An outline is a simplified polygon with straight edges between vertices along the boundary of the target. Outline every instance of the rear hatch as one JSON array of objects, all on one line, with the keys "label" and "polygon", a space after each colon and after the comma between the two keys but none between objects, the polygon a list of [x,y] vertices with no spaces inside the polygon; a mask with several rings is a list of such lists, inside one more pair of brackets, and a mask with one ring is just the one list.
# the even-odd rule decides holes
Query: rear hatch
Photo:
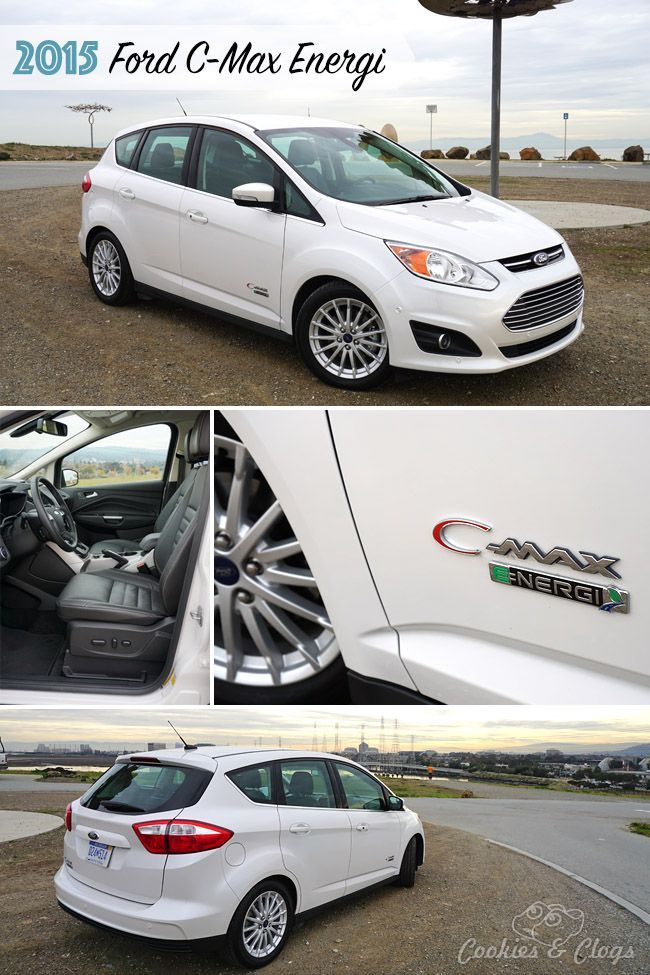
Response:
[{"label": "rear hatch", "polygon": [[152,758],[136,755],[118,761],[72,808],[71,830],[66,833],[65,854],[66,863],[76,880],[100,891],[142,904],[152,904],[161,897],[167,855],[149,853],[136,834],[134,825],[155,821],[176,819],[186,808],[194,805],[204,792],[214,773],[216,762],[201,755],[182,753],[179,758]]}]

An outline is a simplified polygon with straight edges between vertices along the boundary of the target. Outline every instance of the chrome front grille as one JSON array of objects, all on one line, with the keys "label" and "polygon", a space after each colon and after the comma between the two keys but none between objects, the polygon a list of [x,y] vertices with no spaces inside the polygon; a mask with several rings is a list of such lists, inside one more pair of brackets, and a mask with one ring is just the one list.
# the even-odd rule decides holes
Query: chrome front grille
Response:
[{"label": "chrome front grille", "polygon": [[[549,248],[545,248],[525,254],[503,259],[499,262],[509,270],[515,273],[547,267],[552,264],[564,259],[565,255],[564,246],[559,245]],[[539,258],[536,262],[535,258],[539,255],[546,255],[546,260]]]},{"label": "chrome front grille", "polygon": [[512,306],[503,318],[504,325],[511,330],[533,329],[552,323],[578,311],[584,299],[584,286],[582,276],[577,275],[563,281],[526,292]]}]

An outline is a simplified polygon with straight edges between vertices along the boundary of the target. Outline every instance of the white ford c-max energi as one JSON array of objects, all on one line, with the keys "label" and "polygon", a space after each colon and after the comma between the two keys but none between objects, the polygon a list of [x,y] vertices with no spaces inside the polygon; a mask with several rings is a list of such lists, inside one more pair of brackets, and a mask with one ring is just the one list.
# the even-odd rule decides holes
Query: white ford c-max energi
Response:
[{"label": "white ford c-max energi", "polygon": [[424,834],[419,817],[363,767],[333,754],[281,750],[190,747],[123,756],[84,795],[67,807],[64,861],[54,880],[59,905],[80,919],[125,934],[179,949],[223,937],[231,957],[248,968],[258,968],[272,961],[283,949],[295,916],[379,883],[413,887],[416,870],[424,861]]},{"label": "white ford c-max energi", "polygon": [[584,292],[581,272],[565,241],[556,231],[514,207],[473,190],[435,169],[401,146],[366,128],[332,121],[278,116],[240,116],[233,118],[203,116],[151,121],[118,133],[95,168],[84,177],[80,249],[97,296],[107,304],[124,304],[135,296],[167,296],[239,320],[296,343],[307,365],[321,380],[343,388],[367,389],[385,380],[391,365],[438,372],[492,373],[529,363],[563,349],[581,334]]}]

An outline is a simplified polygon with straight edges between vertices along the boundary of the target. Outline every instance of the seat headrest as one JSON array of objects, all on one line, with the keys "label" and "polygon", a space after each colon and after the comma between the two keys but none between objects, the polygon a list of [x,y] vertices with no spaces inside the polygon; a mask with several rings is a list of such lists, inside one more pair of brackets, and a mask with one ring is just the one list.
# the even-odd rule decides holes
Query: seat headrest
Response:
[{"label": "seat headrest", "polygon": [[191,463],[207,460],[209,456],[210,448],[210,433],[209,412],[206,411],[199,414],[189,434],[187,459]]},{"label": "seat headrest", "polygon": [[317,160],[315,149],[313,144],[310,140],[302,138],[297,138],[292,141],[289,147],[288,154],[288,160],[290,164],[297,166],[314,164]]},{"label": "seat headrest", "polygon": [[262,784],[260,772],[258,768],[244,770],[238,774],[238,783],[242,788],[249,789],[260,789]]},{"label": "seat headrest", "polygon": [[173,168],[175,164],[174,150],[171,143],[158,143],[154,148],[151,155],[150,164],[151,168]]},{"label": "seat headrest", "polygon": [[293,773],[290,784],[291,794],[298,796],[311,796],[313,793],[313,781],[312,776],[308,771],[300,770]]}]

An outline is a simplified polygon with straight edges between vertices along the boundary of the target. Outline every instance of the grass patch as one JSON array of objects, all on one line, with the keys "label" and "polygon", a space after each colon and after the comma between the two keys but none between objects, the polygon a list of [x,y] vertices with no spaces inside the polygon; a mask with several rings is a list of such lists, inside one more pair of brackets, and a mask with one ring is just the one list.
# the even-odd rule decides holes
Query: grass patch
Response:
[{"label": "grass patch", "polygon": [[397,795],[402,798],[459,798],[470,789],[447,788],[436,786],[435,781],[388,778],[379,778]]},{"label": "grass patch", "polygon": [[650,837],[650,822],[632,822],[629,826],[630,831],[645,836]]}]

